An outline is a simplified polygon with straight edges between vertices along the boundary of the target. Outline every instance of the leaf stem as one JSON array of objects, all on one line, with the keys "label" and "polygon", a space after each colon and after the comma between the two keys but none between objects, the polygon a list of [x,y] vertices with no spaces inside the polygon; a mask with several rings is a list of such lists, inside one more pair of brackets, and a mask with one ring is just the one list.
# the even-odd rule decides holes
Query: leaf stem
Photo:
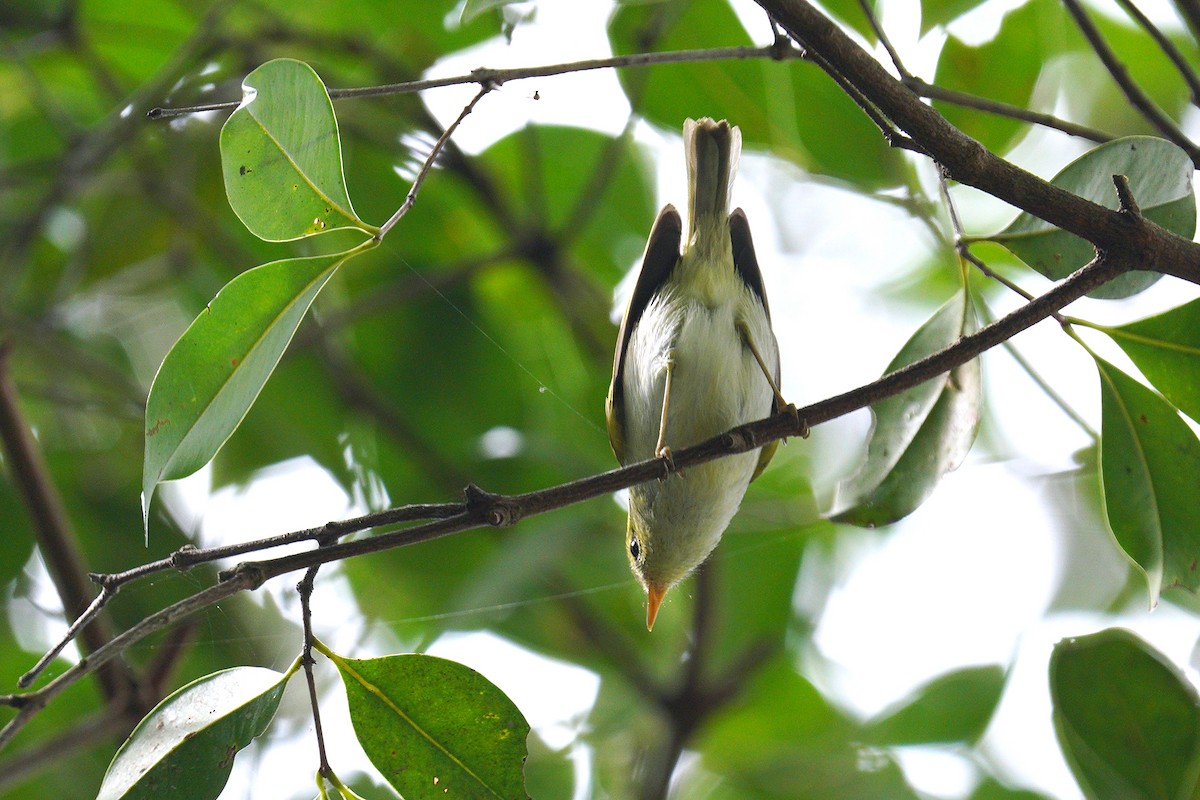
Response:
[{"label": "leaf stem", "polygon": [[381,241],[401,218],[410,210],[415,203],[418,192],[440,153],[458,127],[473,110],[477,103],[498,84],[484,81],[479,90],[469,103],[464,107],[456,119],[447,127],[434,145],[418,173],[403,203],[391,217],[382,225],[374,236],[375,241]]}]

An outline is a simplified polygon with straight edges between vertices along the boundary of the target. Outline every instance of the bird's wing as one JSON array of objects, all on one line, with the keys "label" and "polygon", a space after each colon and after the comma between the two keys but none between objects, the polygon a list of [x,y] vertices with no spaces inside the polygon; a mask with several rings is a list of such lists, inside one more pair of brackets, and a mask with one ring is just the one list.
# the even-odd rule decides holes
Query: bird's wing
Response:
[{"label": "bird's wing", "polygon": [[619,462],[624,464],[623,385],[625,356],[632,333],[650,301],[667,280],[679,260],[682,225],[680,216],[673,205],[668,204],[660,212],[651,230],[638,279],[626,310],[618,336],[614,359],[613,375],[606,403],[607,427],[611,445]]},{"label": "bird's wing", "polygon": [[[729,217],[729,223],[734,265],[739,276],[761,302],[769,321],[770,312],[761,272],[756,258],[749,226],[745,213],[739,207]],[[778,441],[774,441],[761,449],[758,463],[752,476],[751,482],[763,472],[778,448]],[[775,386],[780,386],[780,365],[777,357],[774,367]]]}]

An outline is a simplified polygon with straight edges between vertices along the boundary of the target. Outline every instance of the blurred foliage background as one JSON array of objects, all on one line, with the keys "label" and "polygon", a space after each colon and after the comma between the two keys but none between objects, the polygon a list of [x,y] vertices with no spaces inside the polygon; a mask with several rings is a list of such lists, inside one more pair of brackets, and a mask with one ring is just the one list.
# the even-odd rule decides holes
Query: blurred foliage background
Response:
[{"label": "blurred foliage background", "polygon": [[[658,205],[683,198],[681,181],[662,191],[660,176],[683,170],[676,135],[685,116],[726,117],[740,126],[773,221],[755,240],[791,259],[770,300],[792,338],[781,338],[788,399],[810,402],[876,375],[917,323],[955,290],[958,271],[931,164],[889,146],[852,102],[812,63],[753,60],[618,71],[628,106],[604,106],[586,127],[537,122],[498,132],[478,153],[451,143],[409,214],[383,246],[340,270],[244,423],[201,478],[164,490],[144,545],[138,508],[145,394],[165,351],[220,287],[247,267],[333,247],[324,239],[269,245],[249,235],[226,205],[217,146],[221,112],[150,122],[149,108],[239,99],[241,76],[273,57],[304,59],[334,88],[411,81],[484,43],[508,48],[515,64],[546,60],[521,37],[558,3],[380,2],[7,0],[0,8],[0,332],[4,369],[62,500],[86,570],[109,573],[157,559],[187,543],[218,544],[404,503],[454,501],[469,481],[495,492],[524,492],[613,467],[601,419],[612,359],[614,290],[637,261]],[[319,634],[371,653],[426,649],[450,632],[485,632],[597,676],[599,691],[565,738],[534,728],[527,784],[533,797],[658,797],[674,773],[673,796],[717,798],[1043,798],[1036,768],[999,764],[981,745],[1014,656],[951,672],[870,719],[841,702],[812,637],[847,551],[886,543],[889,531],[857,531],[822,520],[826,489],[861,445],[862,424],[785,447],[751,491],[715,559],[666,607],[652,636],[642,626],[644,600],[620,549],[625,514],[616,502],[593,501],[501,531],[474,531],[323,571],[315,608]],[[882,1],[875,7],[930,83],[1064,116],[1115,135],[1152,132],[1110,81],[1058,2]],[[285,667],[301,644],[289,583],[220,605],[184,629],[132,649],[127,659],[145,692],[127,713],[108,713],[96,685],[82,684],[49,706],[0,760],[2,797],[83,796],[92,790],[127,729],[162,694],[200,675],[238,663]],[[445,125],[433,93],[337,101],[349,189],[361,218],[379,225],[401,204],[415,169]],[[1043,531],[1066,554],[1040,614],[1065,608],[1105,614],[1145,608],[1098,515],[1093,444],[1041,489],[1059,523]],[[61,610],[8,459],[0,485],[1,680],[11,687],[61,628]],[[599,4],[612,53],[770,43],[772,30],[756,7],[716,0]],[[842,199],[863,239],[905,227],[910,240],[890,263],[852,271],[799,266],[824,223],[816,202],[796,200],[796,191]],[[1087,144],[1014,119],[938,103],[954,124],[1047,177]],[[1146,32],[1108,8],[1096,19],[1142,86],[1172,118],[1196,122],[1185,84]],[[315,757],[300,695],[240,766],[227,796],[260,796],[275,747],[312,772]],[[554,84],[514,83],[487,97],[464,126],[485,142],[504,106],[532,117],[538,104],[586,104],[569,76]],[[116,631],[213,580],[215,570],[203,568],[130,587],[109,606]],[[923,786],[902,754],[933,744],[967,771],[956,789]],[[822,315],[820,291],[835,282],[864,297],[862,322]],[[1014,446],[989,408],[975,459],[1007,458]],[[831,0],[826,9],[870,47],[876,37],[857,3]],[[964,208],[981,232],[998,227],[1012,212],[963,195]],[[341,490],[330,509],[308,495],[314,469]],[[796,374],[857,356],[853,380]],[[334,767],[369,796],[388,796],[359,765]],[[996,270],[1045,285],[998,249],[986,253]],[[1197,43],[1177,19],[1163,28],[1194,63]],[[208,506],[221,491],[240,505],[215,523]],[[979,280],[981,296],[1012,304],[1004,288]],[[988,389],[990,406],[1005,406],[1008,386]],[[989,509],[959,506],[960,522]],[[284,488],[260,494],[267,474]],[[1011,503],[999,488],[986,502]],[[896,326],[881,338],[880,315]]]}]

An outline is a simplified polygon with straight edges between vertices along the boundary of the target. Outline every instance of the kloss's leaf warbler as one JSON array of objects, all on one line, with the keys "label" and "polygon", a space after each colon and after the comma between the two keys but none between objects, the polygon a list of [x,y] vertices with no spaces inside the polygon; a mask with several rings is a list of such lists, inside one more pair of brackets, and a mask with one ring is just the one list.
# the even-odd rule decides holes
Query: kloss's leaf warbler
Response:
[{"label": "kloss's leaf warbler", "polygon": [[[650,233],[640,272],[618,335],[612,380],[606,405],[608,432],[613,449],[621,465],[656,457],[670,461],[672,448],[681,449],[787,406],[779,391],[780,359],[746,215],[740,208],[728,214],[730,188],[740,156],[740,129],[706,118],[686,121],[683,134],[689,184],[688,235],[681,255],[682,224],[678,211],[670,204],[661,210]],[[648,597],[647,627],[652,628],[665,593],[702,563],[714,549],[740,504],[749,483],[763,471],[777,447],[777,441],[759,450],[717,459],[630,489],[626,546],[633,571],[645,587]]]}]

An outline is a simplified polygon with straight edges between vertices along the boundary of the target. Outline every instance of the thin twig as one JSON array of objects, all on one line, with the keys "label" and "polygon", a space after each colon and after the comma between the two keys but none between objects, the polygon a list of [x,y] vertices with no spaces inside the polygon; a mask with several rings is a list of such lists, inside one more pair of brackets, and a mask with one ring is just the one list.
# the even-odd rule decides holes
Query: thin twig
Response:
[{"label": "thin twig", "polygon": [[1129,102],[1166,138],[1187,152],[1196,167],[1200,169],[1200,148],[1187,137],[1173,120],[1132,80],[1124,63],[1119,60],[1097,27],[1077,0],[1062,0],[1087,40]]},{"label": "thin twig", "polygon": [[[1009,340],[1004,342],[1002,346],[1005,350],[1034,383],[1066,416],[1086,433],[1091,439],[1099,441],[1099,434],[1033,366],[1013,343]],[[979,301],[983,308],[986,321],[990,322],[994,317],[986,303],[980,297]],[[1070,325],[1069,319],[1060,317],[1060,323],[1066,328]]]},{"label": "thin twig", "polygon": [[447,127],[434,145],[414,180],[405,200],[393,215],[381,227],[374,237],[377,241],[381,241],[395,224],[408,212],[415,203],[418,192],[426,177],[431,170],[438,156],[462,121],[471,113],[478,102],[487,94],[495,88],[496,84],[489,82],[483,82],[480,89],[472,99],[463,109],[451,125]]},{"label": "thin twig", "polygon": [[876,16],[868,0],[859,0],[859,4],[879,42],[883,45],[888,54],[902,81],[906,81],[912,77],[910,73],[904,65],[899,55]]},{"label": "thin twig", "polygon": [[[331,99],[342,99],[396,95],[471,83],[495,87],[511,81],[610,68],[642,67],[665,64],[760,58],[803,58],[801,51],[781,51],[776,45],[764,47],[732,47],[651,53],[630,54],[549,65],[505,69],[477,68],[467,75],[410,81],[376,86],[328,90]],[[147,116],[152,119],[166,119],[194,113],[235,109],[240,101],[228,101],[176,108],[158,107],[150,110]]]},{"label": "thin twig", "polygon": [[1061,119],[1052,115],[1027,109],[1000,101],[930,84],[918,77],[910,76],[904,79],[904,84],[920,96],[986,112],[997,115],[1035,124],[1099,143],[1110,141],[1117,137],[1100,130]]},{"label": "thin twig", "polygon": [[301,661],[306,678],[319,756],[318,774],[324,776],[332,772],[327,755],[319,707],[319,702],[313,667],[315,662],[312,656],[314,638],[312,626],[311,598],[314,588],[315,578],[320,565],[308,568],[304,577],[296,586],[301,602],[303,633],[304,640]]},{"label": "thin twig", "polygon": [[77,637],[81,629],[92,621],[101,611],[117,591],[104,588],[68,628],[58,643],[45,653],[32,668],[20,677],[17,682],[18,687],[25,688],[31,685],[46,667],[59,655],[66,645]]},{"label": "thin twig", "polygon": [[1130,0],[1117,0],[1118,4],[1151,36],[1175,67],[1188,87],[1192,104],[1200,107],[1200,77],[1172,40],[1168,37]]}]

